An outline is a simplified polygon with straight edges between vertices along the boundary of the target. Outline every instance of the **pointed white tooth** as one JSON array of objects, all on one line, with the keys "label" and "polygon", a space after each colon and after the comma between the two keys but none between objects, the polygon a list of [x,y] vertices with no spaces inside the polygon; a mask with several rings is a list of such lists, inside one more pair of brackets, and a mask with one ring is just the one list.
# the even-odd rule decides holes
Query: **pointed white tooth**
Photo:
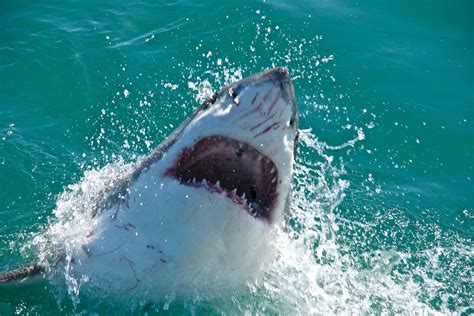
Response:
[{"label": "pointed white tooth", "polygon": [[276,182],[277,181],[276,177],[274,177],[271,182],[272,183]]},{"label": "pointed white tooth", "polygon": [[235,195],[236,197],[237,193],[237,189],[236,188],[232,191],[233,195]]},{"label": "pointed white tooth", "polygon": [[192,182],[195,183],[196,182],[196,178],[194,176]]},{"label": "pointed white tooth", "polygon": [[216,189],[217,188],[220,188],[220,181],[218,180],[215,184]]},{"label": "pointed white tooth", "polygon": [[245,192],[244,192],[241,197],[241,199],[246,201],[245,196]]},{"label": "pointed white tooth", "polygon": [[274,173],[276,169],[275,170],[275,166],[272,166],[271,173]]}]

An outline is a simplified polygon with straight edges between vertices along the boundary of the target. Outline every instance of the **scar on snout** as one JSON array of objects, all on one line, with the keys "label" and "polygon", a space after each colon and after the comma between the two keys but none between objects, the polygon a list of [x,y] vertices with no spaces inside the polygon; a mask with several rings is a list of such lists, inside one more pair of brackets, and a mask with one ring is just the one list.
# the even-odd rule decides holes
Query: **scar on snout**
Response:
[{"label": "scar on snout", "polygon": [[125,229],[126,231],[130,231],[130,229],[132,229],[133,227],[133,229],[137,227],[135,226],[131,223],[126,223],[128,224],[120,225],[114,225],[118,228],[121,229]]},{"label": "scar on snout", "polygon": [[[146,248],[154,250],[156,250],[156,247],[152,245],[147,245]],[[158,252],[161,253],[162,253],[162,251],[158,249]]]},{"label": "scar on snout", "polygon": [[254,105],[257,98],[259,94],[259,92],[257,91],[251,102],[253,105]]},{"label": "scar on snout", "polygon": [[259,133],[255,135],[255,139],[256,138],[261,135],[269,131],[269,130],[278,128],[280,124],[278,123],[273,123],[273,124],[269,126]]},{"label": "scar on snout", "polygon": [[273,109],[278,101],[281,97],[281,92],[279,89],[274,99],[269,107],[268,112],[267,110],[267,115],[270,115]]}]

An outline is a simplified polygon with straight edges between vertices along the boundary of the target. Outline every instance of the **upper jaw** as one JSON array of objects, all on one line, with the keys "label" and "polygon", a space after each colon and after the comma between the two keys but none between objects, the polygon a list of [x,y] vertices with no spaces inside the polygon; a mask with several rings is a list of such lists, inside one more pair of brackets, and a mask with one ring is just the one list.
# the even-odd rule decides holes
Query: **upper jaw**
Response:
[{"label": "upper jaw", "polygon": [[269,86],[273,86],[281,92],[281,97],[284,102],[288,104],[290,116],[289,125],[293,127],[296,131],[298,124],[298,114],[294,90],[288,71],[285,68],[279,67],[255,74],[225,87],[220,90],[218,94],[213,96],[208,102],[208,104],[219,102],[225,103],[228,102],[239,103],[243,100],[241,94],[245,92],[245,89],[267,85]]},{"label": "upper jaw", "polygon": [[[286,206],[287,193],[291,182],[297,131],[297,111],[293,87],[287,71],[282,68],[277,68],[254,75],[223,88],[214,99],[206,103],[184,129],[172,151],[172,160],[166,169],[165,175],[178,179],[183,184],[197,187],[204,186],[210,191],[222,193],[222,188],[217,188],[216,184],[218,180],[221,187],[225,184],[225,192],[234,202],[243,206],[253,216],[269,222]],[[256,161],[239,162],[234,146],[244,146],[248,160],[251,156]],[[239,179],[253,184],[257,193],[264,194],[263,198],[258,197],[251,201],[249,196],[253,191],[238,183]],[[210,167],[219,165],[217,173],[203,170],[208,162]],[[246,176],[241,177],[232,175],[230,171],[233,167]],[[219,162],[223,159],[230,160],[226,168]],[[213,147],[220,148],[220,153],[213,155]],[[217,137],[224,141],[216,142]],[[228,178],[219,179],[219,176]],[[258,167],[262,170],[257,172]]]},{"label": "upper jaw", "polygon": [[284,68],[275,68],[264,72],[253,75],[225,87],[216,95],[204,105],[201,111],[189,127],[191,130],[195,125],[201,129],[201,134],[205,129],[208,135],[218,134],[246,142],[261,150],[264,154],[274,157],[289,148],[293,151],[297,134],[298,114],[293,86],[288,73]]}]

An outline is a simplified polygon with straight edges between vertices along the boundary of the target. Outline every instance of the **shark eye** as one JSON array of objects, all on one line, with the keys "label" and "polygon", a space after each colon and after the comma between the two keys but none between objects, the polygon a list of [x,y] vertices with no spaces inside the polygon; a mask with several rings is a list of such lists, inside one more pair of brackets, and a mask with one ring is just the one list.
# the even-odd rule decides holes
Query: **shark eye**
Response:
[{"label": "shark eye", "polygon": [[238,97],[238,93],[236,92],[235,88],[230,88],[228,92],[229,96],[230,96],[234,99]]}]

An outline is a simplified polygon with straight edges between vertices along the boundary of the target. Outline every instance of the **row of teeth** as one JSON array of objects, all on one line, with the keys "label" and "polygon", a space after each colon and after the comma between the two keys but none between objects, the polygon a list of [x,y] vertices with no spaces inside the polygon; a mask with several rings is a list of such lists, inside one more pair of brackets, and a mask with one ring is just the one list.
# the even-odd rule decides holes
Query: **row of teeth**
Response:
[{"label": "row of teeth", "polygon": [[243,204],[250,212],[250,214],[255,216],[257,215],[257,211],[253,209],[252,205],[246,198],[245,191],[241,196],[237,195],[237,190],[236,188],[231,191],[230,192],[221,188],[219,179],[216,183],[215,183],[208,181],[205,178],[201,181],[196,180],[196,178],[186,180],[188,181],[183,181],[180,177],[180,182],[183,183],[183,182],[189,184],[205,186],[203,187],[207,188],[205,189],[219,191],[217,192],[221,193],[225,191],[226,193],[230,193],[233,198],[235,198],[239,199],[239,203]]}]

